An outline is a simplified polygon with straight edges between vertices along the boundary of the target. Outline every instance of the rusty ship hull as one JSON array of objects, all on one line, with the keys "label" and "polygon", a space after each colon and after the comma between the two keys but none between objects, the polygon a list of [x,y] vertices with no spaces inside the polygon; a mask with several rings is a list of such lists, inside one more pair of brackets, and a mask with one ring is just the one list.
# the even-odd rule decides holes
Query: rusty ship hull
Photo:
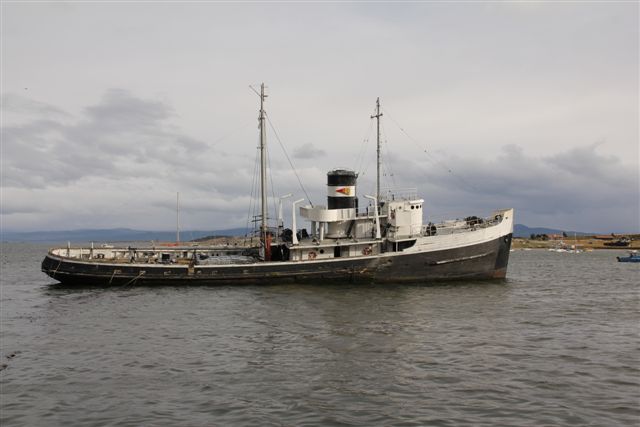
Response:
[{"label": "rusty ship hull", "polygon": [[468,246],[439,250],[413,253],[393,252],[370,256],[298,262],[261,262],[237,265],[189,265],[137,264],[83,261],[49,253],[42,262],[42,271],[54,279],[66,285],[97,285],[104,286],[143,285],[219,285],[300,283],[355,282],[394,283],[425,283],[458,280],[469,280],[500,279],[506,276],[512,236],[511,232],[489,241]]}]

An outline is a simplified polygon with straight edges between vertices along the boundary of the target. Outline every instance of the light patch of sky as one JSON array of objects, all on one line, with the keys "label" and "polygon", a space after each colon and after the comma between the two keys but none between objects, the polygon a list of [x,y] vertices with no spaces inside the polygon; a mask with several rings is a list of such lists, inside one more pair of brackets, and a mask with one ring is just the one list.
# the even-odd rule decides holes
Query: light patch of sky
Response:
[{"label": "light patch of sky", "polygon": [[[322,193],[325,170],[338,166],[355,166],[376,97],[381,96],[385,112],[385,137],[397,158],[396,173],[402,162],[422,156],[424,147],[441,160],[461,155],[489,162],[498,157],[504,145],[514,144],[525,148],[528,156],[538,161],[598,142],[598,154],[619,156],[621,166],[638,174],[638,3],[532,3],[329,3],[2,3],[2,74],[3,124],[15,138],[28,138],[29,131],[14,128],[20,124],[54,134],[60,129],[73,147],[92,137],[87,132],[104,132],[113,113],[98,108],[128,107],[141,118],[160,108],[161,141],[154,155],[151,131],[134,126],[142,136],[119,141],[112,136],[95,135],[95,140],[124,151],[129,144],[143,164],[145,153],[153,156],[140,170],[165,166],[176,176],[186,161],[181,154],[173,166],[170,141],[182,141],[201,148],[219,168],[252,167],[257,139],[257,97],[246,86],[264,81],[269,85],[268,113],[291,154],[301,148],[326,155],[296,159],[301,175],[320,182],[304,183]],[[34,172],[38,185],[68,174],[53,171],[64,164],[48,165],[51,177]],[[15,198],[15,209],[23,211],[29,194],[11,191],[2,196]],[[27,160],[4,160],[4,172],[20,173]],[[215,175],[207,185],[225,187],[228,178],[211,170],[201,172]],[[41,215],[25,226],[14,216],[4,218],[6,226],[36,227]],[[123,90],[125,105],[109,103],[107,94]],[[286,163],[275,158],[281,151],[271,136],[273,162],[286,168]],[[114,156],[120,175],[131,165]],[[31,123],[44,117],[57,122],[57,126]],[[190,172],[181,185],[200,185]],[[15,144],[8,150],[15,156],[25,153]],[[49,147],[57,140],[41,137],[41,145]],[[101,183],[111,196],[118,194],[106,181]],[[370,149],[364,163],[370,168],[374,150]],[[396,129],[393,117],[414,140]],[[128,123],[121,117],[113,123],[118,126]],[[370,185],[370,169],[362,184]],[[202,157],[193,164],[207,167]],[[221,161],[224,154],[234,161]],[[627,221],[627,229],[638,225]]]},{"label": "light patch of sky", "polygon": [[[303,129],[298,118],[302,112],[324,119],[323,127],[335,137],[351,130],[342,125],[364,115],[359,106],[379,95],[402,107],[402,117],[418,135],[449,134],[451,143],[473,146],[501,142],[483,133],[500,134],[512,140],[525,125],[525,135],[537,126],[575,145],[607,137],[614,150],[621,148],[625,116],[608,109],[614,104],[628,111],[636,99],[629,86],[637,83],[633,65],[637,63],[637,38],[633,38],[634,15],[624,11],[633,5],[563,4],[534,8],[478,4],[356,5],[284,4],[119,4],[5,5],[5,92],[28,87],[32,97],[76,111],[91,103],[110,87],[125,88],[144,96],[157,96],[172,102],[182,123],[198,137],[209,139],[220,134],[216,122],[238,125],[255,115],[247,82],[267,81],[274,92],[269,108],[284,126]],[[558,142],[539,137],[536,146],[543,151]],[[576,129],[575,120],[589,125]]]}]

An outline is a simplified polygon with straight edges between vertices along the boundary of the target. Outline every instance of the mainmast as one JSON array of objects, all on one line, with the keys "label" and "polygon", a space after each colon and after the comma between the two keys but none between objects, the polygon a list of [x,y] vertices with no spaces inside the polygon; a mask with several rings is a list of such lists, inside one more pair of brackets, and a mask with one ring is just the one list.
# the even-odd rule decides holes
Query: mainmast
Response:
[{"label": "mainmast", "polygon": [[380,118],[383,114],[380,111],[380,101],[378,96],[376,104],[376,115],[370,116],[377,119],[377,170],[376,193],[376,203],[380,206],[380,181],[381,159],[381,152],[380,129]]},{"label": "mainmast", "polygon": [[262,244],[266,246],[267,228],[267,180],[266,137],[265,118],[264,101],[267,96],[265,93],[265,86],[262,82],[260,93],[260,114],[259,118],[260,136],[260,148],[261,170],[261,228],[260,226],[261,240]]}]

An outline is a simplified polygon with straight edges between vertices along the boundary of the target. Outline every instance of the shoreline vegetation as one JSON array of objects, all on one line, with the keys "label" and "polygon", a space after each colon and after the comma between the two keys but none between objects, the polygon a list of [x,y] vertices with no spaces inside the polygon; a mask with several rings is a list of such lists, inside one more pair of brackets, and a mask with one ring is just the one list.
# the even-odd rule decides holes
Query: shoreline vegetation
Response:
[{"label": "shoreline vegetation", "polygon": [[[640,250],[640,234],[620,235],[616,235],[608,237],[586,235],[573,237],[540,235],[536,238],[530,238],[514,237],[512,241],[512,249],[549,249],[563,247],[570,249],[575,248],[585,250],[606,250],[610,249],[627,250]],[[208,236],[189,242],[191,244],[196,243],[205,245],[224,246],[243,246],[250,242],[251,238],[235,236]],[[626,246],[612,246],[606,244],[619,241],[627,241],[630,243]]]},{"label": "shoreline vegetation", "polygon": [[[615,235],[603,236],[581,235],[575,236],[559,236],[537,235],[528,238],[514,237],[512,241],[512,249],[549,249],[561,247],[582,249],[583,250],[607,250],[611,249],[626,250],[640,250],[640,234]],[[626,246],[622,243],[617,242],[628,242]]]},{"label": "shoreline vegetation", "polygon": [[[562,248],[566,249],[599,250],[615,249],[622,250],[640,250],[640,234],[624,234],[594,235],[573,235],[565,233],[561,234],[533,234],[529,237],[513,236],[511,249],[555,249]],[[89,239],[69,239],[68,242],[74,246],[94,242],[98,245],[138,242],[145,242],[151,245],[164,246],[222,246],[239,247],[257,245],[258,237],[243,237],[233,229],[231,233],[206,235],[202,237],[192,239],[188,238],[179,242],[163,236],[159,239],[111,239],[107,238]],[[3,240],[2,243],[18,242],[23,243],[31,241],[27,239],[23,240]],[[53,243],[54,239],[46,241],[48,243]],[[64,239],[55,239],[61,243]]]}]

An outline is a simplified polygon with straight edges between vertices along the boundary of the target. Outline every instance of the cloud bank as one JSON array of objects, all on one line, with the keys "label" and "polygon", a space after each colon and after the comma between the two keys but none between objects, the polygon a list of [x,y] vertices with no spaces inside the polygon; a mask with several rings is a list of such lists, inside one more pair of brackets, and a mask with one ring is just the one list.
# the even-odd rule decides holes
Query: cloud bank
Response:
[{"label": "cloud bank", "polygon": [[[1,183],[1,228],[25,230],[108,227],[171,229],[175,221],[175,193],[180,192],[184,228],[230,228],[244,225],[251,216],[257,141],[257,98],[247,85],[267,83],[267,112],[314,204],[323,203],[327,170],[351,167],[360,173],[359,195],[373,192],[375,163],[375,127],[370,120],[377,96],[382,100],[384,185],[418,187],[426,200],[427,214],[436,217],[480,214],[496,207],[517,207],[517,220],[528,225],[596,231],[638,231],[639,31],[637,2],[485,3],[264,3],[6,2],[2,4]],[[274,134],[268,133],[271,198],[291,192],[305,198]]]},{"label": "cloud bank", "polygon": [[[148,229],[171,229],[175,222],[175,193],[181,191],[182,228],[212,229],[244,226],[255,204],[250,195],[257,193],[255,175],[255,147],[245,141],[255,139],[255,128],[237,136],[212,142],[197,140],[174,124],[175,108],[159,99],[143,99],[123,89],[111,89],[98,102],[84,108],[82,116],[73,118],[59,107],[47,106],[21,95],[11,95],[12,101],[5,106],[9,111],[19,104],[20,113],[31,118],[2,128],[2,224],[5,229],[18,230],[126,227]],[[518,223],[600,232],[639,230],[638,165],[623,162],[619,156],[600,154],[601,141],[535,157],[516,144],[506,145],[492,157],[486,159],[422,150],[399,137],[394,141],[385,143],[383,185],[391,187],[417,187],[425,199],[429,219],[488,213],[495,208],[516,207]],[[326,155],[315,140],[293,150],[300,163],[298,172],[315,203],[324,203],[326,172],[329,168],[316,160]],[[289,192],[302,195],[294,175],[272,144],[270,152],[270,181],[278,189],[269,195],[273,197]],[[368,143],[368,160],[360,170],[359,195],[373,191],[374,173],[374,145]],[[239,144],[247,146],[245,155],[229,154],[222,147]]]}]

